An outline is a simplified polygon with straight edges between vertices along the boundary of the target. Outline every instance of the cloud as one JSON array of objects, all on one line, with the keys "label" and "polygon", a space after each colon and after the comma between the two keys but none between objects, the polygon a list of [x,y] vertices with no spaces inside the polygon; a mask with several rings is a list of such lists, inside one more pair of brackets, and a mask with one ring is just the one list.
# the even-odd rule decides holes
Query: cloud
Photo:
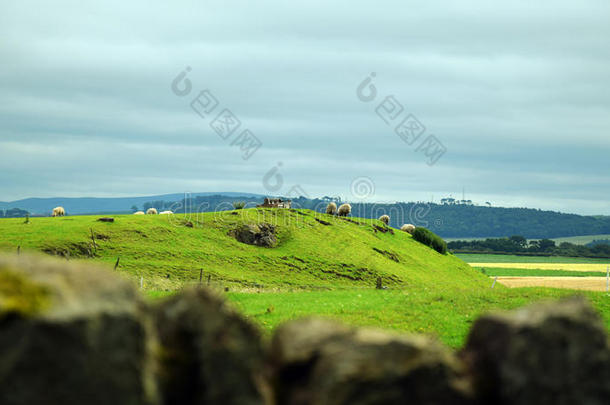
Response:
[{"label": "cloud", "polygon": [[[298,183],[312,195],[349,195],[350,181],[362,175],[375,180],[378,200],[415,200],[461,193],[463,186],[473,199],[490,200],[498,205],[532,206],[583,213],[606,213],[610,190],[608,177],[610,146],[608,111],[610,104],[610,27],[607,23],[610,5],[604,1],[536,3],[521,1],[500,5],[479,0],[454,3],[435,1],[404,2],[390,1],[361,5],[350,2],[287,4],[283,2],[176,2],[169,5],[152,5],[146,2],[107,2],[94,6],[76,2],[14,2],[0,6],[0,58],[5,62],[0,73],[0,201],[34,196],[155,194],[168,192],[234,190],[265,193],[261,178],[279,162],[287,187]],[[424,155],[405,143],[375,113],[375,107],[387,95],[392,95],[446,146],[447,152],[434,167],[428,166]],[[213,117],[202,119],[191,110],[189,102],[203,89],[209,89],[220,102],[219,108],[229,108],[264,144],[248,162],[243,160],[238,149],[216,135],[209,125]],[[379,96],[372,104],[363,103],[356,98],[356,86],[373,71]],[[182,98],[170,92],[170,82],[188,65],[194,93]]]}]

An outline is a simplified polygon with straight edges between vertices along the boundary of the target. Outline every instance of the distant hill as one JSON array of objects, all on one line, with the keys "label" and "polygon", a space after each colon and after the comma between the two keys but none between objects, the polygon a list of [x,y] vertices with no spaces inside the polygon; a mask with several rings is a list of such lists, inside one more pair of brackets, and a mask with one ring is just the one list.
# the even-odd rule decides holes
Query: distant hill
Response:
[{"label": "distant hill", "polygon": [[[431,203],[398,202],[394,203],[352,203],[352,216],[367,218],[378,218],[384,214],[390,215],[390,226],[397,228],[406,223],[427,227],[444,238],[506,237],[518,234],[529,239],[556,238],[576,236],[610,234],[610,216],[599,215],[587,216],[528,208],[511,208],[461,205],[444,205]],[[232,203],[238,201],[246,202],[246,208],[253,207],[262,202],[264,196],[259,194],[232,192],[205,192],[192,194],[188,201],[184,201],[184,194],[171,194],[142,197],[112,198],[56,198],[40,199],[34,198],[6,203],[0,203],[0,210],[18,208],[26,210],[33,214],[49,215],[52,208],[59,205],[65,207],[69,215],[94,214],[131,213],[132,206],[137,206],[140,211],[152,206],[160,210],[170,209],[175,212],[188,212],[226,211],[232,209]],[[331,197],[311,199],[300,197],[293,200],[293,207],[323,212]]]},{"label": "distant hill", "polygon": [[[179,194],[171,194],[137,197],[99,198],[92,197],[72,198],[57,197],[55,198],[31,198],[8,202],[0,202],[0,210],[6,210],[14,208],[23,209],[34,215],[49,215],[53,208],[57,206],[63,206],[69,214],[75,215],[97,213],[130,212],[131,207],[135,205],[142,208],[143,204],[147,202],[156,200],[173,201],[178,201],[184,198],[184,193]],[[199,193],[192,193],[192,197],[203,196],[221,195],[231,197],[245,196],[250,197],[262,197],[259,195],[250,193],[230,192],[203,192]]]},{"label": "distant hill", "polygon": [[[488,288],[489,279],[450,254],[442,255],[415,240],[407,233],[386,228],[380,221],[366,221],[354,217],[346,219],[304,210],[270,209],[245,209],[237,211],[201,214],[197,216],[183,215],[114,216],[115,223],[99,223],[96,217],[86,216],[55,218],[33,218],[28,225],[20,219],[0,219],[0,251],[15,252],[19,245],[22,251],[41,251],[51,254],[106,263],[112,267],[120,255],[119,273],[138,282],[142,276],[145,289],[175,290],[187,283],[197,283],[201,277],[231,287],[231,291],[258,287],[309,288],[374,287],[379,276],[385,285],[391,287],[452,288],[470,290]],[[240,243],[234,232],[252,224],[263,224],[271,228],[278,241],[272,248]],[[92,232],[96,237],[95,247],[91,239]]]},{"label": "distant hill", "polygon": [[383,213],[389,214],[391,218],[391,226],[399,227],[403,222],[427,227],[443,237],[503,237],[515,235],[520,235],[530,239],[552,238],[572,236],[605,234],[610,233],[610,217],[604,216],[585,216],[528,208],[511,208],[456,205],[444,205],[428,203],[397,203],[393,204],[354,204],[353,211],[355,215],[369,217],[377,217]]},{"label": "distant hill", "polygon": [[[610,234],[610,216],[585,216],[527,208],[512,208],[457,205],[445,205],[429,203],[398,202],[389,204],[377,203],[352,203],[352,216],[377,219],[384,214],[390,215],[390,225],[395,228],[400,228],[403,224],[408,223],[429,228],[442,237],[453,238],[488,237],[505,237],[515,235],[520,235],[530,239],[552,238],[572,236]],[[230,201],[241,200],[248,203],[247,207],[251,207],[262,200],[255,198],[237,198],[210,196],[195,197],[186,204],[192,212],[222,211],[232,209]],[[293,200],[293,207],[309,209],[323,213],[330,198],[312,199],[301,197]],[[164,208],[170,205],[164,204]]]}]

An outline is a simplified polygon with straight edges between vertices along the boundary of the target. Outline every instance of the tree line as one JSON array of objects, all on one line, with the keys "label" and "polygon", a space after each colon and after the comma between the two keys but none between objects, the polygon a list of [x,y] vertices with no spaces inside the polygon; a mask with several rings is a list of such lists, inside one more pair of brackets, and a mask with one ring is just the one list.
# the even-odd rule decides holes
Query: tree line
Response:
[{"label": "tree line", "polygon": [[[445,205],[422,202],[377,203],[351,202],[352,208],[351,216],[366,218],[378,218],[385,213],[390,216],[390,226],[398,228],[407,223],[427,228],[444,238],[506,237],[508,235],[522,235],[529,239],[546,239],[559,237],[602,234],[610,234],[610,216],[586,216],[527,208],[512,208],[457,205]],[[202,212],[231,210],[233,202],[240,201],[245,203],[245,208],[250,208],[262,203],[262,198],[250,197],[233,197],[217,195],[195,197],[186,201],[151,201],[143,205],[144,210],[151,207],[161,210],[171,210],[175,212]],[[303,197],[292,198],[293,208],[301,208],[324,212],[327,203],[333,201],[339,204],[346,202],[336,198],[326,196],[312,199]],[[139,208],[134,206],[132,210]]]},{"label": "tree line", "polygon": [[18,218],[25,217],[29,215],[29,212],[25,210],[17,208],[13,208],[5,210],[0,210],[0,218]]},{"label": "tree line", "polygon": [[541,255],[550,256],[584,257],[599,258],[610,258],[610,244],[602,243],[591,245],[578,245],[567,242],[563,242],[558,245],[554,241],[549,239],[531,240],[528,241],[524,236],[518,235],[502,238],[488,238],[484,240],[461,240],[449,242],[447,246],[449,250],[455,253],[488,253]]}]

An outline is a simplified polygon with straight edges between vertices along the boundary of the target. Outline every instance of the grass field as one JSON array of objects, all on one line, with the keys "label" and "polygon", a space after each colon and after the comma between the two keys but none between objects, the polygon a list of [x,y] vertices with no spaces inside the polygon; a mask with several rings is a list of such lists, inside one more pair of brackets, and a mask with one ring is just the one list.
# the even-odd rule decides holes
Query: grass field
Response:
[{"label": "grass field", "polygon": [[[267,330],[271,330],[283,321],[313,313],[342,320],[354,325],[364,325],[429,334],[453,347],[461,346],[473,321],[482,313],[493,310],[516,308],[533,301],[562,297],[573,295],[573,291],[556,289],[534,288],[511,289],[498,287],[490,288],[491,282],[487,288],[458,294],[453,290],[440,287],[434,290],[424,289],[414,289],[381,291],[377,290],[285,293],[273,294],[229,294],[230,298],[241,310]],[[606,326],[610,329],[610,298],[606,294],[591,292],[582,292],[603,315]]]},{"label": "grass field", "polygon": [[509,255],[487,254],[458,254],[456,256],[468,263],[554,263],[573,263],[578,264],[587,263],[610,264],[610,259],[586,258],[563,257],[559,256],[527,256]]},{"label": "grass field", "polygon": [[[585,294],[603,316],[605,324],[610,327],[610,298],[604,293],[541,288],[507,288],[498,282],[492,290],[492,279],[452,255],[442,255],[412,239],[410,235],[399,231],[389,232],[377,221],[354,218],[346,220],[302,210],[272,210],[250,209],[204,214],[196,219],[180,216],[115,216],[115,223],[100,223],[95,216],[55,218],[32,218],[27,225],[23,219],[0,219],[0,251],[41,251],[70,259],[105,263],[111,268],[120,257],[117,273],[132,280],[136,286],[142,280],[145,293],[152,298],[160,298],[201,280],[220,290],[229,289],[227,296],[246,316],[269,331],[283,321],[310,314],[340,319],[351,324],[374,326],[400,331],[421,332],[435,336],[450,346],[457,347],[463,343],[469,327],[479,314],[492,310],[514,308],[534,301],[576,294]],[[235,240],[230,234],[237,226],[263,222],[277,226],[278,245],[273,248],[246,245]],[[386,290],[373,289],[377,277],[382,277]],[[476,255],[478,261],[491,262],[499,260],[486,256]],[[194,223],[192,228],[187,226],[188,219]],[[95,238],[95,247],[91,238],[92,231]]]},{"label": "grass field", "polygon": [[553,240],[558,244],[565,242],[571,243],[579,245],[584,245],[596,240],[610,239],[610,234],[602,234],[598,235],[594,235],[578,236],[569,237],[553,238]]},{"label": "grass field", "polygon": [[[462,346],[472,323],[478,316],[489,311],[514,309],[532,302],[551,299],[557,299],[577,294],[585,296],[603,317],[606,326],[610,331],[610,297],[603,293],[588,291],[579,292],[563,289],[541,288],[505,288],[498,284],[491,290],[492,279],[485,288],[459,292],[441,285],[434,289],[422,288],[380,290],[370,289],[260,293],[227,293],[227,297],[239,310],[269,333],[282,322],[301,317],[315,315],[339,320],[355,326],[372,326],[402,332],[423,333],[433,337],[454,348]],[[159,299],[169,293],[150,291],[149,296]]]},{"label": "grass field", "polygon": [[491,277],[498,276],[525,277],[539,276],[542,277],[563,277],[567,276],[576,277],[601,277],[606,275],[607,272],[578,270],[573,271],[567,270],[545,269],[531,268],[499,267],[474,267],[484,274]]},{"label": "grass field", "polygon": [[491,262],[487,263],[470,263],[471,267],[482,268],[502,268],[525,269],[548,270],[558,270],[579,272],[601,272],[605,273],[610,264],[604,263],[498,263]]},{"label": "grass field", "polygon": [[[554,241],[558,245],[563,242],[573,243],[579,245],[584,245],[596,240],[610,239],[610,234],[599,234],[597,235],[593,235],[575,236],[567,237],[549,238]],[[484,240],[489,238],[485,237],[478,237],[470,238],[447,238],[445,239],[447,242],[460,240],[471,241]],[[498,237],[488,237],[494,239]]]},{"label": "grass field", "polygon": [[596,259],[553,257],[540,257],[505,255],[478,254],[458,255],[483,273],[491,277],[498,277],[498,283],[511,288],[528,287],[542,287],[597,291],[605,292],[607,287],[606,282],[606,272],[610,264],[610,259]]}]

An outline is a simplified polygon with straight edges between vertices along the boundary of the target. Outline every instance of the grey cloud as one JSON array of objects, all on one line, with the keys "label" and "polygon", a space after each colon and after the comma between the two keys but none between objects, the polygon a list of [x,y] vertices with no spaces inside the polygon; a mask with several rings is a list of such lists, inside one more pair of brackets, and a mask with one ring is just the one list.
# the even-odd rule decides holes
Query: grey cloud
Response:
[{"label": "grey cloud", "polygon": [[[455,3],[432,1],[409,2],[389,1],[364,5],[347,2],[183,2],[162,5],[139,2],[107,2],[94,6],[76,2],[15,2],[3,4],[0,14],[0,58],[6,62],[0,72],[0,201],[32,196],[157,194],[166,192],[228,190],[264,192],[260,177],[280,160],[287,185],[300,184],[312,195],[348,194],[351,179],[363,174],[374,179],[379,200],[421,199],[459,192],[463,186],[476,197],[517,206],[531,205],[585,213],[608,213],[602,202],[609,199],[610,87],[609,3],[603,1],[513,2],[501,5],[480,0]],[[188,106],[197,91],[208,89],[263,141],[263,147],[248,161],[242,161],[239,152],[217,136]],[[448,147],[446,155],[431,169],[424,156],[405,144],[374,114],[375,105],[391,93]],[[192,67],[193,94],[180,99],[170,92],[169,83],[187,65]],[[355,96],[356,86],[373,70],[379,95],[375,103],[363,104]]]}]

